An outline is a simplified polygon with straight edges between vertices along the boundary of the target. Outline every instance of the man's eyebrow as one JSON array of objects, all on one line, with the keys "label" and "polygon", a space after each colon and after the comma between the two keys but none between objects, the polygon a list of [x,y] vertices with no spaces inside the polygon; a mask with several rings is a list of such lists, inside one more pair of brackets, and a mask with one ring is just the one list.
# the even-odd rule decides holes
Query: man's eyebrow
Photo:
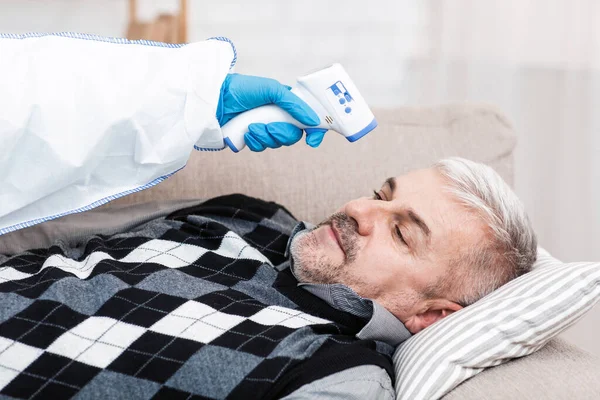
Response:
[{"label": "man's eyebrow", "polygon": [[[422,231],[428,240],[430,237],[430,230],[426,224],[414,210],[408,208],[407,212],[408,216],[412,222],[416,224]],[[386,179],[384,184],[389,186],[391,190],[393,196],[397,186],[396,184],[396,180],[393,176]]]},{"label": "man's eyebrow", "polygon": [[384,183],[384,187],[387,184],[390,188],[393,196],[396,188],[396,182],[394,177],[389,177],[389,179],[388,177]]}]

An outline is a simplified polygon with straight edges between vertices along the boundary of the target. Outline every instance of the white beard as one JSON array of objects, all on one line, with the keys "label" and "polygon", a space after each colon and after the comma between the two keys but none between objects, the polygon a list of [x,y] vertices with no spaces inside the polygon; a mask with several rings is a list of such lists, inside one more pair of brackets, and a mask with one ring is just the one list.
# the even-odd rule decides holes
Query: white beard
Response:
[{"label": "white beard", "polygon": [[[290,253],[292,257],[294,274],[300,282],[309,283],[318,283],[325,284],[340,283],[357,281],[347,274],[351,273],[349,266],[355,261],[357,255],[356,232],[357,227],[356,222],[343,213],[336,213],[312,229],[300,232],[294,237],[290,246]],[[322,226],[327,225],[331,225],[333,223],[336,227],[340,236],[341,245],[346,255],[344,260],[340,263],[333,262],[326,254],[323,254],[323,247],[316,239],[313,231]]]},{"label": "white beard", "polygon": [[300,282],[307,283],[319,283],[323,284],[340,283],[340,276],[344,271],[345,263],[333,264],[331,260],[325,255],[320,253],[321,248],[315,239],[313,231],[306,230],[297,234],[294,238],[290,246],[290,253],[292,257],[293,265],[293,273]]}]

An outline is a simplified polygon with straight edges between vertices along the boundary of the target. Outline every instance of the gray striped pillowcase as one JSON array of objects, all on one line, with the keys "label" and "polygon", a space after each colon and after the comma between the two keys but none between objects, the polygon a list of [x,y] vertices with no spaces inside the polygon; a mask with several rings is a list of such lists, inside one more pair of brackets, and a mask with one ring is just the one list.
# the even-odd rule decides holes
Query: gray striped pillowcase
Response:
[{"label": "gray striped pillowcase", "polygon": [[508,283],[474,304],[439,321],[401,344],[394,354],[397,400],[438,399],[466,380],[487,368],[501,364],[511,359],[528,355],[543,347],[548,341],[577,321],[600,300],[600,262],[562,263],[543,249],[538,249],[538,259],[532,271]]}]

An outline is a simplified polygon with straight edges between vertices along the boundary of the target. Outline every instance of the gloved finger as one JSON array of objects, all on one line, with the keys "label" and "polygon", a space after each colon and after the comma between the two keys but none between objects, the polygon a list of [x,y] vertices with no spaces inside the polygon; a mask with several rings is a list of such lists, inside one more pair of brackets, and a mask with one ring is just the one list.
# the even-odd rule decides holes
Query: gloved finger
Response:
[{"label": "gloved finger", "polygon": [[256,140],[248,131],[246,134],[245,132],[244,139],[246,144],[251,150],[256,152],[260,152],[265,150],[265,146],[261,143]]},{"label": "gloved finger", "polygon": [[280,143],[268,132],[266,124],[260,123],[253,123],[248,126],[250,135],[259,142],[266,147],[272,148],[276,148],[281,147],[281,143]]},{"label": "gloved finger", "polygon": [[304,125],[313,126],[319,125],[320,119],[316,112],[311,108],[301,99],[284,86],[282,84],[277,93],[278,95],[273,98],[273,103],[285,110],[294,118]]},{"label": "gloved finger", "polygon": [[275,122],[267,124],[267,129],[270,134],[276,141],[282,145],[289,146],[299,141],[302,137],[303,133],[301,129],[291,124],[282,122]]},{"label": "gloved finger", "polygon": [[305,129],[306,133],[306,143],[310,146],[314,148],[318,147],[321,144],[325,134],[328,130],[327,129],[315,128],[307,128]]}]

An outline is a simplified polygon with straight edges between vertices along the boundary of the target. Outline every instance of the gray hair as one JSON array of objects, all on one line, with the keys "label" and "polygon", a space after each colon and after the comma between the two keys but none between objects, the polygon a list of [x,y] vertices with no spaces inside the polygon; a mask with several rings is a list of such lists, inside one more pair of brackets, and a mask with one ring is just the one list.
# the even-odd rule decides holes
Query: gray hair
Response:
[{"label": "gray hair", "polygon": [[[446,189],[464,205],[474,211],[482,218],[489,228],[488,238],[463,252],[451,261],[450,272],[437,287],[435,291],[441,290],[453,293],[457,298],[453,300],[463,306],[468,306],[513,279],[531,270],[537,255],[537,239],[523,205],[516,195],[506,183],[490,166],[457,157],[440,160],[432,166],[447,179],[449,185]],[[458,283],[462,287],[453,287]]]}]

